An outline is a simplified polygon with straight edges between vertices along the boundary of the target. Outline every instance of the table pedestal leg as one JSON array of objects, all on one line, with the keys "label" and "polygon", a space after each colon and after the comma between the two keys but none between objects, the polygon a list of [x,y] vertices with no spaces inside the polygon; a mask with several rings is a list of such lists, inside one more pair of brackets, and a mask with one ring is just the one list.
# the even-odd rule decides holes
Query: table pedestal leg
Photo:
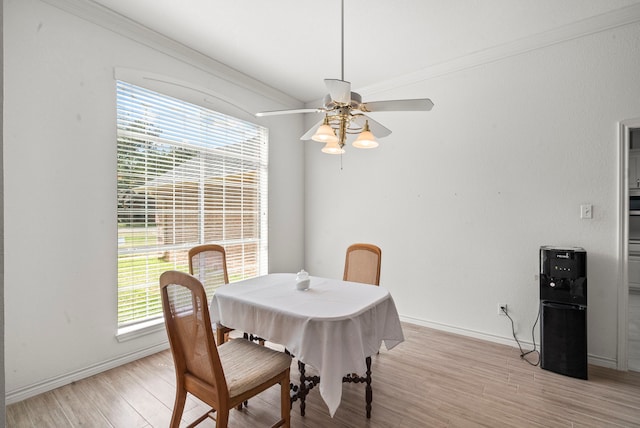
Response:
[{"label": "table pedestal leg", "polygon": [[[296,399],[300,399],[300,408],[301,416],[305,416],[306,404],[306,397],[309,393],[320,381],[320,376],[306,376],[306,365],[298,359],[298,367],[300,375],[299,381],[300,383],[298,387],[292,386],[293,393],[291,401],[291,405]],[[343,382],[365,383],[366,417],[371,418],[372,403],[371,368],[371,358],[370,356],[365,359],[366,365],[366,371],[365,376],[349,375],[343,377]],[[286,349],[285,352],[291,355]]]},{"label": "table pedestal leg", "polygon": [[366,358],[366,368],[367,366],[366,373],[366,417],[369,418],[371,417],[372,399],[371,375],[371,358],[370,356]]},{"label": "table pedestal leg", "polygon": [[306,396],[308,392],[307,390],[306,383],[305,368],[305,364],[298,360],[298,366],[300,374],[300,382],[298,394],[298,398],[300,399],[300,406],[301,416],[305,416],[306,400]]}]

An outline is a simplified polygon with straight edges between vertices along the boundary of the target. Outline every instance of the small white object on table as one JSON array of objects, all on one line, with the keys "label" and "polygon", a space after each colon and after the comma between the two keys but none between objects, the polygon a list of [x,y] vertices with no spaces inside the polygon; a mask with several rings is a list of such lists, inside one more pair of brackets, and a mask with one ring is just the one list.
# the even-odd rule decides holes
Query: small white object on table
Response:
[{"label": "small white object on table", "polygon": [[302,362],[318,370],[320,377],[320,393],[333,416],[341,400],[343,375],[350,373],[363,373],[366,369],[365,358],[377,353],[383,340],[387,349],[391,349],[404,340],[398,313],[389,291],[382,287],[310,276],[310,288],[300,291],[296,287],[296,274],[281,273],[262,276],[225,285],[216,290],[210,306],[212,322],[256,335],[267,340],[284,346]]}]

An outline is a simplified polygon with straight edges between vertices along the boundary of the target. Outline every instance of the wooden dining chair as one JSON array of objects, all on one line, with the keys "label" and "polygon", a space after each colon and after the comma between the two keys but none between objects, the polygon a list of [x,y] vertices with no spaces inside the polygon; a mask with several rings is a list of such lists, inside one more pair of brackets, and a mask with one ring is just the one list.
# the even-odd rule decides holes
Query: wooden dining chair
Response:
[{"label": "wooden dining chair", "polygon": [[[189,273],[197,278],[204,286],[209,301],[212,299],[215,288],[229,283],[226,259],[226,253],[224,247],[214,244],[206,244],[192,247],[188,253],[189,269]],[[216,340],[219,345],[228,340],[229,334],[234,329],[218,324],[216,326]]]},{"label": "wooden dining chair", "polygon": [[[369,284],[379,286],[381,262],[381,249],[375,245],[363,243],[351,244],[347,249],[343,277],[343,281],[348,281]],[[372,407],[371,368],[371,356],[365,358],[366,366],[365,376],[361,376],[356,373],[352,373],[343,377],[343,382],[348,383],[366,383],[365,391],[366,413],[367,418],[370,418]]]},{"label": "wooden dining chair", "polygon": [[281,408],[280,418],[272,427],[290,427],[290,400],[289,391],[291,356],[243,339],[235,339],[216,346],[211,325],[207,297],[203,286],[198,279],[187,273],[176,271],[166,271],[160,277],[160,284],[164,317],[176,374],[176,394],[170,428],[179,428],[188,392],[213,408],[188,427],[197,425],[208,417],[215,418],[217,428],[227,428],[230,410],[252,397],[276,384],[280,384]]},{"label": "wooden dining chair", "polygon": [[346,257],[344,269],[343,280],[346,281],[356,282],[375,285],[379,285],[381,261],[381,249],[375,245],[363,243],[357,243],[349,246],[346,252]]},{"label": "wooden dining chair", "polygon": [[[188,253],[189,265],[189,272],[197,278],[204,286],[209,301],[211,301],[214,292],[217,287],[229,283],[225,248],[216,244],[204,244],[191,248]],[[224,326],[220,324],[216,324],[216,342],[219,344],[229,340],[229,334],[235,329]],[[243,337],[252,341],[256,341],[264,346],[264,339],[248,333],[243,333]]]}]

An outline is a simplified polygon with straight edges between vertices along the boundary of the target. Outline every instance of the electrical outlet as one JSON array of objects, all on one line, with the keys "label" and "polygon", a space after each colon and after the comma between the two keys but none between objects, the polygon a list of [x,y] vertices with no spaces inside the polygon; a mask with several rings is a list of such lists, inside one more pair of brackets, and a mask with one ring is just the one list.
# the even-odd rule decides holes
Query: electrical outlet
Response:
[{"label": "electrical outlet", "polygon": [[591,204],[584,204],[580,206],[580,218],[583,219],[592,219],[593,215],[592,210],[593,208]]},{"label": "electrical outlet", "polygon": [[[505,303],[499,303],[498,306],[498,315],[501,315],[506,316],[505,312],[509,309],[507,309],[507,304]],[[503,310],[504,307],[504,312]]]}]

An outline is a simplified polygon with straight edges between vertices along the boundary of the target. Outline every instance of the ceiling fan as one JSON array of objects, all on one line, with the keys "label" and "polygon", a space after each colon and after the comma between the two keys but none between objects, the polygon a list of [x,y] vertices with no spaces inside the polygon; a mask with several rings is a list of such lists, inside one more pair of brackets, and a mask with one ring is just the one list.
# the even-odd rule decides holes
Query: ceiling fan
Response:
[{"label": "ceiling fan", "polygon": [[375,136],[382,138],[392,134],[390,130],[363,113],[387,111],[430,111],[434,104],[429,98],[363,102],[360,94],[351,91],[351,83],[344,80],[344,0],[341,0],[341,49],[342,53],[341,64],[341,79],[324,79],[328,93],[324,98],[322,107],[259,112],[255,115],[259,117],[287,114],[310,113],[324,113],[325,117],[305,133],[300,140],[312,140],[326,143],[322,151],[331,154],[341,154],[345,152],[344,147],[349,134],[359,134],[352,146],[359,148],[374,148],[378,146]]}]

